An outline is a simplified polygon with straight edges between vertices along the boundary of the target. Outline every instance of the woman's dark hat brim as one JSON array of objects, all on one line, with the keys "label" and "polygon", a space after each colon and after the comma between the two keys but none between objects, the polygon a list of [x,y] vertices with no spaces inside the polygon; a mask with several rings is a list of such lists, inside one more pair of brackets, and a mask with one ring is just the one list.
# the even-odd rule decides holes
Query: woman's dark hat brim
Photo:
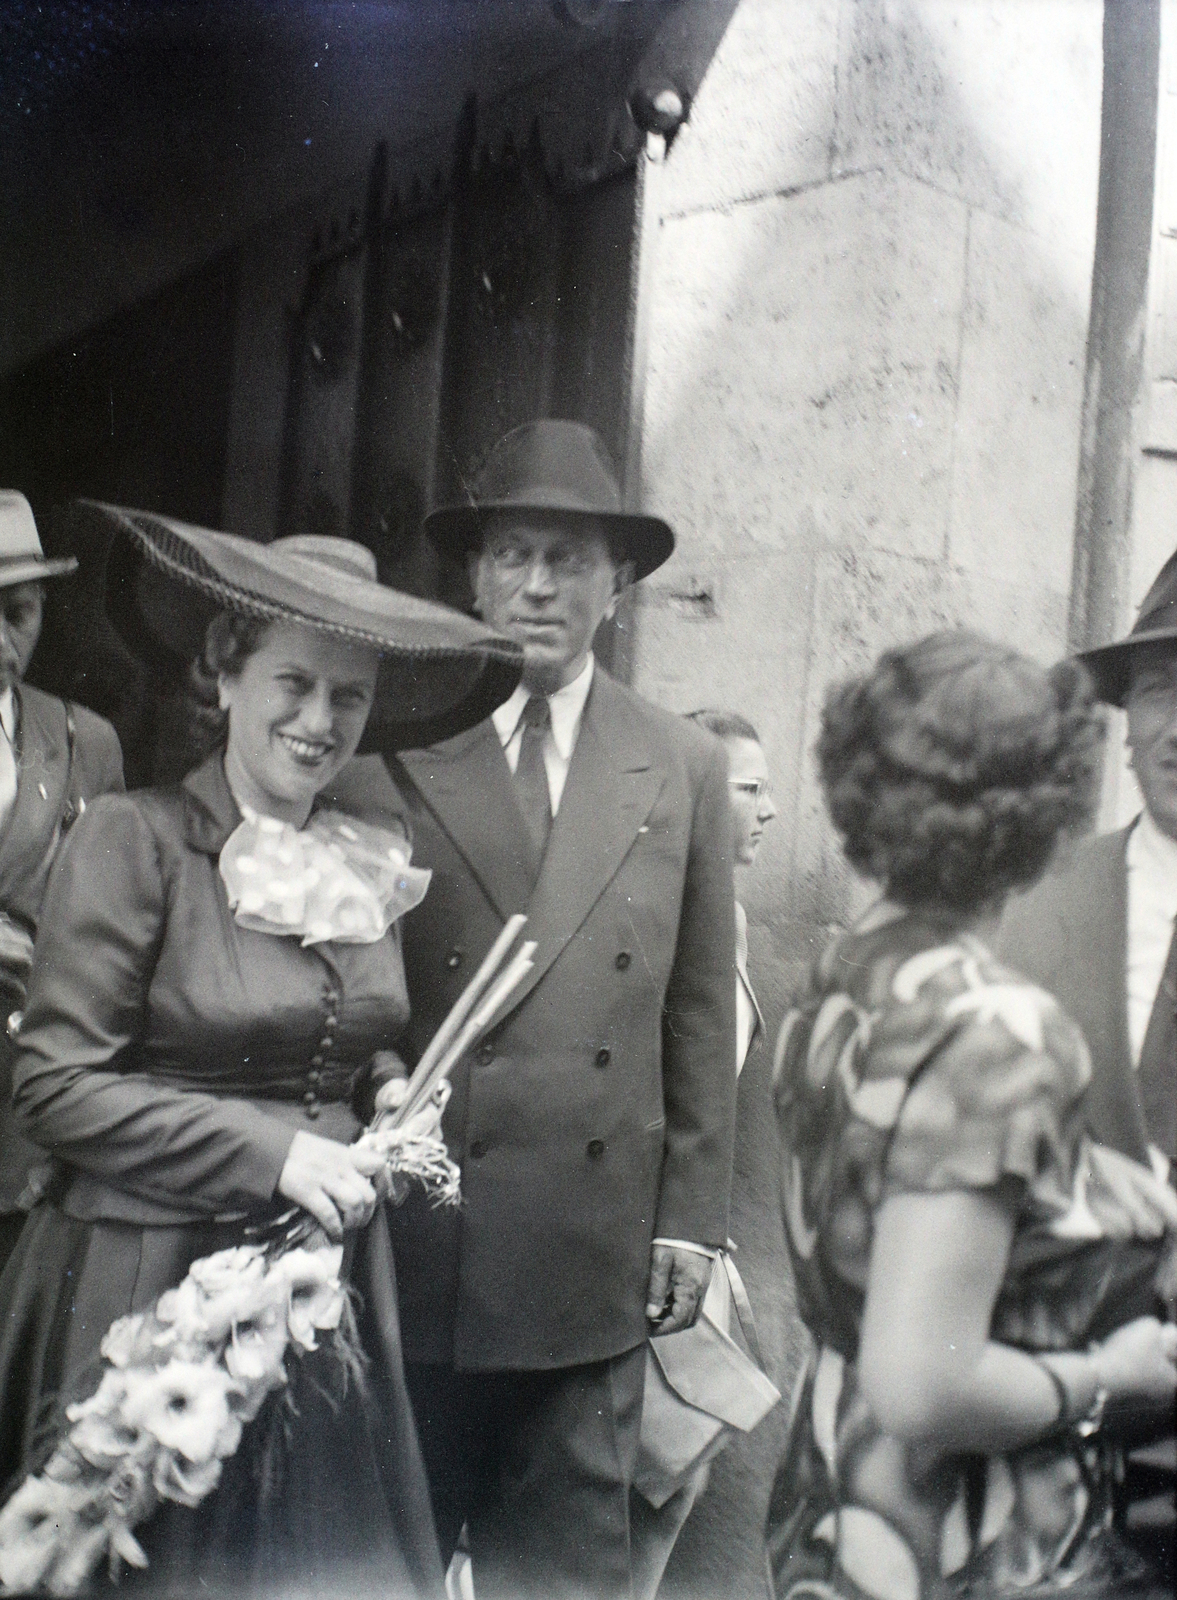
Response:
[{"label": "woman's dark hat brim", "polygon": [[178,688],[203,647],[208,624],[219,611],[232,611],[270,621],[288,621],[379,650],[381,662],[376,699],[362,748],[386,750],[419,747],[450,737],[482,721],[514,691],[522,672],[522,649],[479,621],[441,605],[396,591],[355,573],[232,535],[194,527],[158,515],[86,501],[74,501],[66,513],[77,539],[105,538],[109,545],[102,582],[105,614],[130,652],[156,674],[164,690]]},{"label": "woman's dark hat brim", "polygon": [[1145,597],[1133,628],[1123,640],[1078,653],[1078,657],[1091,673],[1100,699],[1113,706],[1124,707],[1131,682],[1132,655],[1147,645],[1170,644],[1177,651],[1177,550],[1162,567]]},{"label": "woman's dark hat brim", "polygon": [[545,514],[573,526],[594,523],[604,529],[612,547],[633,563],[635,582],[645,577],[666,561],[676,547],[671,525],[656,516],[624,511],[615,471],[601,438],[587,425],[563,419],[544,418],[517,427],[498,441],[478,476],[467,502],[439,507],[426,516],[423,531],[440,552],[458,561],[480,549],[487,517],[495,513],[528,512]]}]

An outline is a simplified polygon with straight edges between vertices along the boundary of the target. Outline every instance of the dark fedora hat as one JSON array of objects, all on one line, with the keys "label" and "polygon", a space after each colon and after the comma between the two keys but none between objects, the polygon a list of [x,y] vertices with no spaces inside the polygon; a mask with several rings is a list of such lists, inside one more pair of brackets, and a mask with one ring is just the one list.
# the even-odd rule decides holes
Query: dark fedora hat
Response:
[{"label": "dark fedora hat", "polygon": [[1080,652],[1079,656],[1093,676],[1099,697],[1108,704],[1123,707],[1130,685],[1130,668],[1133,654],[1143,646],[1169,642],[1177,650],[1177,550],[1164,564],[1146,595],[1132,629],[1124,639],[1108,645]]},{"label": "dark fedora hat", "polygon": [[467,503],[438,507],[425,518],[425,532],[439,550],[459,560],[480,545],[486,513],[524,510],[554,514],[573,524],[591,519],[603,525],[611,543],[633,561],[636,581],[650,574],[672,554],[675,542],[672,528],[661,518],[623,511],[616,474],[601,438],[585,424],[559,419],[543,419],[518,426],[497,442],[471,487]]},{"label": "dark fedora hat", "polygon": [[422,746],[453,735],[481,721],[511,694],[523,670],[521,648],[478,621],[449,608],[396,591],[376,581],[375,557],[364,546],[342,539],[298,535],[265,545],[232,535],[191,526],[159,515],[77,500],[68,507],[67,521],[80,539],[108,541],[102,598],[106,615],[131,653],[151,668],[164,688],[177,687],[203,648],[208,624],[219,611],[230,610],[266,620],[291,622],[376,649],[381,654],[377,693],[364,745],[383,749]]}]

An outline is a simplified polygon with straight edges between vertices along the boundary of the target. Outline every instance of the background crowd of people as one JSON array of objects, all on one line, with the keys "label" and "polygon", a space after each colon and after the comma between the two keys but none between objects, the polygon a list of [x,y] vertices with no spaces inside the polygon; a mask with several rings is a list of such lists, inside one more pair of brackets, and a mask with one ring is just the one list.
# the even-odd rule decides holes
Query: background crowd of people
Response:
[{"label": "background crowd of people", "polygon": [[[432,1596],[461,1569],[479,1598],[653,1596],[708,1476],[702,1457],[660,1507],[635,1488],[651,1347],[696,1326],[727,1239],[737,1080],[764,1028],[739,892],[776,810],[766,755],[752,723],[735,708],[675,716],[612,679],[592,653],[596,630],[675,547],[666,521],[625,511],[607,452],[587,426],[548,418],[498,442],[466,502],[430,513],[426,535],[468,564],[478,621],[380,585],[371,553],[345,540],[296,534],[265,546],[146,515],[92,507],[109,534],[106,610],[128,645],[163,676],[188,671],[196,759],[182,785],[127,793],[111,727],[20,683],[39,625],[41,587],[70,564],[45,561],[24,499],[0,500],[0,935],[10,1009],[0,1181],[8,1262],[0,1279],[0,1473],[6,1497],[44,1467],[70,1416],[95,1396],[112,1323],[155,1306],[207,1255],[239,1247],[294,1206],[343,1248],[354,1313],[354,1361],[341,1369],[335,1344],[299,1355],[206,1494],[161,1505],[144,1529],[135,1592]],[[816,757],[828,812],[848,860],[879,898],[823,952],[776,1045],[780,1199],[807,1344],[766,1526],[766,1582],[781,1599],[928,1600],[943,1595],[1160,1596],[1172,1585],[1172,1528],[1140,1511],[1163,1487],[1177,1379],[1177,555],[1160,574],[1126,640],[1049,667],[964,630],[895,643],[865,675],[828,688]],[[403,1087],[507,923],[522,912],[533,949],[527,974],[457,1063],[429,1121],[462,1173],[459,1208],[389,1190],[382,1163],[356,1135]],[[1123,707],[1145,810],[1127,831],[1087,840],[1104,759],[1102,702]],[[430,875],[423,897],[387,904],[364,892],[358,828]],[[299,875],[299,840],[326,831],[368,929],[337,885]],[[225,864],[269,828],[276,841],[264,895],[236,891]],[[0,1511],[0,1546],[28,1532],[19,1495]]]}]

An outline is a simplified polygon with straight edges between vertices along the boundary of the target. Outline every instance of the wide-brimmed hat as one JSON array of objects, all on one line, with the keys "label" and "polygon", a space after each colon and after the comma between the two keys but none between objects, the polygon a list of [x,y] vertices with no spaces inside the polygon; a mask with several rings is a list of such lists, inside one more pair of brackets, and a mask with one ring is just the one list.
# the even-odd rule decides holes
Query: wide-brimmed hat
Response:
[{"label": "wide-brimmed hat", "polygon": [[544,419],[519,426],[497,442],[470,489],[468,502],[438,507],[425,518],[424,531],[439,550],[459,560],[480,546],[486,513],[523,510],[552,513],[573,524],[591,519],[603,524],[611,542],[633,562],[635,581],[649,575],[671,555],[675,542],[672,528],[659,517],[623,511],[619,484],[607,451],[600,437],[586,425],[561,419]]},{"label": "wide-brimmed hat", "polygon": [[364,747],[385,749],[421,746],[452,736],[480,721],[512,694],[522,671],[522,649],[482,623],[449,608],[396,591],[376,581],[376,560],[365,547],[346,540],[306,535],[281,539],[266,545],[228,534],[190,526],[163,516],[86,501],[74,501],[66,513],[76,535],[109,539],[103,586],[104,611],[131,653],[152,668],[162,688],[177,687],[203,647],[208,623],[224,609],[268,620],[295,622],[339,638],[376,647],[381,659],[376,699],[365,736]]},{"label": "wide-brimmed hat", "polygon": [[1146,595],[1132,629],[1124,639],[1105,646],[1080,652],[1079,656],[1092,674],[1100,698],[1111,705],[1123,707],[1130,685],[1130,666],[1133,653],[1145,645],[1170,642],[1177,648],[1177,550],[1164,564]]},{"label": "wide-brimmed hat", "polygon": [[44,555],[30,504],[22,493],[0,489],[0,588],[31,581],[69,574],[77,569],[78,561],[72,556],[48,560]]}]

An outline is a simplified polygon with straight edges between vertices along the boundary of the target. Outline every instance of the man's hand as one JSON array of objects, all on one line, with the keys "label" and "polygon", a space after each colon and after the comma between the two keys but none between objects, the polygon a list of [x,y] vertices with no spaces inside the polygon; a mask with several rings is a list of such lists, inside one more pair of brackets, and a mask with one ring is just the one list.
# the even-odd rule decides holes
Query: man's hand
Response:
[{"label": "man's hand", "polygon": [[679,1331],[693,1325],[697,1318],[710,1280],[714,1264],[712,1259],[696,1251],[656,1242],[651,1249],[651,1268],[647,1296],[646,1315],[653,1334],[661,1335]]}]

